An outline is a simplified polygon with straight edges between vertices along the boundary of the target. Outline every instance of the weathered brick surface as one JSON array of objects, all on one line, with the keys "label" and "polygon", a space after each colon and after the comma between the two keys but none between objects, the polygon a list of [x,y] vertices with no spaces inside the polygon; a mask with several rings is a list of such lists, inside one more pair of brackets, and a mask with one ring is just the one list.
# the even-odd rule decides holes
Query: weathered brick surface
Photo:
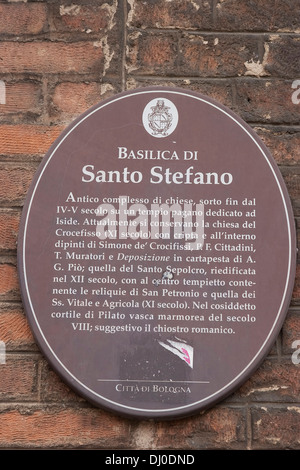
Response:
[{"label": "weathered brick surface", "polygon": [[20,212],[10,211],[12,210],[0,211],[0,250],[15,250],[16,248],[18,232],[19,228]]},{"label": "weathered brick surface", "polygon": [[[248,72],[254,74],[254,68],[251,64],[260,62],[260,48],[259,37],[251,35],[204,34],[170,32],[134,31],[128,37],[129,44],[128,53],[128,71],[140,75],[155,75],[205,77],[230,77],[244,75]],[[250,64],[247,69],[246,63]]]},{"label": "weathered brick surface", "polygon": [[272,152],[285,180],[293,206],[299,239],[300,215],[299,181],[300,155],[300,74],[299,3],[294,0],[276,2],[269,0],[171,0],[109,0],[74,2],[53,1],[0,2],[0,343],[5,345],[6,361],[0,364],[0,449],[12,448],[173,449],[300,449],[299,433],[300,427],[299,397],[300,351],[300,263],[298,267],[290,308],[281,332],[267,358],[254,373],[238,390],[217,406],[193,417],[167,422],[127,420],[95,408],[74,392],[59,378],[39,352],[22,307],[16,265],[16,246],[21,210],[29,187],[40,160],[67,124],[92,105],[120,91],[155,85],[176,86],[206,94],[231,108],[253,127]]},{"label": "weathered brick surface", "polygon": [[198,417],[193,417],[183,420],[177,420],[170,422],[151,423],[144,422],[138,423],[133,432],[133,446],[137,449],[182,449],[184,444],[184,450],[209,449],[215,448],[224,449],[242,449],[246,447],[247,437],[246,413],[244,409],[236,407],[234,408],[221,406],[210,410]]},{"label": "weathered brick surface", "polygon": [[18,288],[18,280],[17,276],[16,267],[10,264],[6,263],[7,264],[0,264],[0,276],[1,280],[0,293],[0,299],[7,300],[13,300],[17,298],[19,289]]},{"label": "weathered brick surface", "polygon": [[122,447],[122,443],[128,439],[129,426],[126,421],[114,416],[107,414],[96,409],[79,409],[75,407],[67,409],[56,406],[40,407],[36,406],[32,406],[29,413],[28,408],[24,407],[16,409],[12,407],[0,407],[0,445],[6,448],[13,447],[22,448],[25,446],[28,448],[51,448],[55,447],[64,448],[77,448],[81,447],[107,448],[105,449]]},{"label": "weathered brick surface", "polygon": [[218,28],[228,31],[272,31],[270,32],[280,31],[293,32],[299,28],[299,23],[297,19],[300,13],[299,4],[292,0],[286,0],[279,3],[260,0],[253,2],[246,0],[242,0],[238,2],[234,0],[221,0],[216,2],[216,19],[215,23]]},{"label": "weathered brick surface", "polygon": [[70,44],[70,43],[40,41],[32,42],[21,42],[5,41],[0,44],[0,56],[2,60],[0,68],[0,73],[34,73],[38,74],[65,73],[75,73],[79,74],[88,73],[92,73],[99,74],[103,72],[104,61],[103,50],[100,43],[85,41]]},{"label": "weathered brick surface", "polygon": [[86,401],[67,386],[53,370],[45,360],[41,365],[41,386],[40,390],[41,396],[41,400],[47,402],[54,403],[59,401],[64,402],[84,403]]},{"label": "weathered brick surface", "polygon": [[42,110],[42,83],[40,82],[28,80],[29,81],[22,81],[14,82],[6,81],[6,104],[0,104],[0,116],[2,113],[7,121],[12,115],[22,114],[26,113],[29,118],[33,118],[41,114]]},{"label": "weathered brick surface", "polygon": [[80,83],[64,82],[57,85],[54,90],[52,104],[50,112],[52,118],[56,118],[61,121],[65,117],[69,120],[71,117],[75,117],[87,110],[91,106],[98,103],[100,99],[101,89],[100,84],[96,82],[88,83]]},{"label": "weathered brick surface", "polygon": [[245,62],[258,59],[260,51],[259,50],[258,38],[254,36],[240,35],[204,34],[196,35],[192,34],[185,34],[180,41],[180,52],[179,73],[184,76],[225,77],[239,76],[245,74]]},{"label": "weathered brick surface", "polygon": [[0,186],[0,200],[3,205],[11,204],[12,205],[18,205],[23,202],[28,190],[34,174],[37,168],[33,166],[27,166],[19,164],[10,164],[2,163],[0,166],[0,179],[6,184]]},{"label": "weathered brick surface", "polygon": [[293,292],[293,301],[298,304],[300,301],[300,267],[298,262],[296,269],[296,277]]},{"label": "weathered brick surface", "polygon": [[251,400],[251,402],[293,402],[297,403],[300,391],[299,375],[300,369],[294,365],[290,359],[285,360],[283,359],[279,362],[274,358],[271,360],[265,360],[253,375],[241,388],[236,394],[241,397],[241,400]]},{"label": "weathered brick surface", "polygon": [[282,170],[282,174],[284,178],[284,180],[289,192],[290,198],[291,199],[295,215],[299,216],[300,206],[300,198],[299,200],[300,192],[300,179],[299,177],[300,169],[299,167],[295,167],[292,169],[288,167],[283,167]]},{"label": "weathered brick surface", "polygon": [[[287,316],[286,320],[283,326],[282,332],[283,352],[285,354],[290,355],[298,349],[300,349],[300,343],[298,344],[299,348],[296,347],[295,342],[300,341],[300,312],[298,308],[294,308],[296,309],[291,310]],[[300,372],[298,367],[298,373]],[[300,360],[300,354],[299,357]]]},{"label": "weathered brick surface", "polygon": [[291,405],[286,407],[274,406],[268,406],[258,407],[253,409],[253,449],[271,449],[275,450],[286,449],[299,449],[299,425],[300,419],[299,415],[300,411],[300,406]]},{"label": "weathered brick surface", "polygon": [[199,30],[211,29],[213,25],[213,21],[212,0],[203,2],[198,0],[192,2],[188,0],[176,0],[171,2],[167,2],[163,0],[153,2],[135,1],[131,3],[131,8],[129,12],[128,23],[130,27],[146,29],[147,28],[152,28],[173,29],[178,28],[186,30],[192,29]]},{"label": "weathered brick surface", "polygon": [[[191,90],[204,95],[209,96],[219,102],[233,109],[233,97],[234,91],[231,82],[217,79],[213,81],[205,80],[201,79],[197,80],[186,79],[182,78],[180,79],[168,78],[164,83],[165,86],[172,87],[179,87],[183,89]],[[127,86],[128,90],[138,88],[144,86],[158,86],[162,83],[156,79],[146,79],[139,77],[140,78],[129,79],[127,82]]]},{"label": "weathered brick surface", "polygon": [[21,34],[38,34],[47,30],[48,25],[47,10],[47,5],[42,3],[25,4],[4,4],[0,4],[0,35],[4,35],[13,36]]},{"label": "weathered brick surface", "polygon": [[129,72],[134,70],[140,74],[145,75],[177,75],[177,62],[178,58],[177,47],[177,36],[173,33],[145,33],[138,32],[140,33],[132,33],[128,38],[128,60],[127,67]]},{"label": "weathered brick surface", "polygon": [[300,132],[296,129],[294,130],[289,127],[278,127],[274,128],[266,127],[258,127],[254,126],[255,130],[265,144],[271,152],[278,165],[299,165],[300,159]]},{"label": "weathered brick surface", "polygon": [[18,400],[29,401],[36,401],[38,397],[37,373],[38,363],[38,359],[31,357],[25,357],[7,354],[5,364],[0,364],[0,373],[1,377],[0,386],[0,401],[14,401]]},{"label": "weathered brick surface", "polygon": [[286,36],[275,35],[270,37],[267,45],[266,70],[271,76],[286,77],[297,77],[300,73],[299,53],[300,45],[300,37]]},{"label": "weathered brick surface", "polygon": [[7,351],[26,350],[31,350],[36,349],[32,333],[29,326],[21,306],[18,304],[5,303],[1,302],[0,317],[0,340],[5,343]]},{"label": "weathered brick surface", "polygon": [[25,155],[44,155],[54,141],[59,135],[63,129],[63,126],[51,126],[27,124],[22,125],[0,124],[0,155],[6,156]]},{"label": "weathered brick surface", "polygon": [[293,103],[291,99],[291,86],[290,81],[284,80],[262,80],[255,78],[250,79],[244,79],[236,81],[236,97],[237,111],[243,119],[250,123],[255,122],[270,124],[292,124],[297,125],[299,122],[299,109]]},{"label": "weathered brick surface", "polygon": [[100,1],[94,4],[73,4],[69,5],[66,3],[60,3],[56,2],[53,6],[54,16],[54,26],[57,31],[72,32],[83,32],[89,35],[95,33],[103,33],[103,30],[108,29],[111,19],[111,12],[107,3],[107,2]]}]

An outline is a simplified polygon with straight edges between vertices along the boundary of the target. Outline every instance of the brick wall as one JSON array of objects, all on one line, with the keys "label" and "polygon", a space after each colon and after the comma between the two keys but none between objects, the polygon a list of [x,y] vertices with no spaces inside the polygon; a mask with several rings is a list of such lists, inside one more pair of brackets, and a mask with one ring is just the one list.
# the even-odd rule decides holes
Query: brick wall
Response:
[{"label": "brick wall", "polygon": [[72,3],[68,1],[12,1],[0,1],[0,380],[0,449],[56,448],[133,449],[299,449],[300,419],[299,377],[300,371],[298,348],[300,343],[300,273],[298,269],[291,305],[281,332],[271,352],[257,372],[234,394],[208,411],[187,419],[168,422],[139,421],[123,419],[95,408],[71,391],[49,367],[34,342],[22,308],[16,269],[16,243],[21,210],[32,177],[46,151],[67,124],[93,104],[122,90],[157,84],[187,88],[211,96],[235,111],[252,126],[271,150],[284,177],[293,205],[296,223],[300,215],[299,178],[300,166],[300,66],[299,0],[167,0],[87,0]]}]

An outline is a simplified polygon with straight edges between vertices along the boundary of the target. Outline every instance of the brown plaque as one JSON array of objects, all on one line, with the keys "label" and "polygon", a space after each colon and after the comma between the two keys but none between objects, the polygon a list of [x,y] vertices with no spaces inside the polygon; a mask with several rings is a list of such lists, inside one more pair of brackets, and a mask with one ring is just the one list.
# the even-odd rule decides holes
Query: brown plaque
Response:
[{"label": "brown plaque", "polygon": [[29,321],[37,342],[51,365],[70,386],[94,404],[129,417],[169,419],[188,415],[211,406],[231,393],[253,373],[271,348],[280,330],[288,308],[294,283],[296,250],[294,223],[289,197],[280,173],[269,152],[251,128],[230,110],[207,97],[181,89],[156,87],[135,90],[118,95],[91,108],[68,127],[47,153],[33,181],[23,211],[18,249],[18,262],[22,296]]}]

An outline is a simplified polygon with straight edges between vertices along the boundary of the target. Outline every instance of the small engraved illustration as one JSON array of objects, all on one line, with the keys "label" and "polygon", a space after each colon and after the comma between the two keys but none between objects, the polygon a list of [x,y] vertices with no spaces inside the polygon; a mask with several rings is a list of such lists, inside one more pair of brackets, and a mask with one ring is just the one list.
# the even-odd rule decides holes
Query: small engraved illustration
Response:
[{"label": "small engraved illustration", "polygon": [[153,132],[153,135],[161,134],[164,136],[168,136],[168,131],[171,126],[173,118],[169,111],[170,107],[166,106],[164,100],[158,99],[156,105],[151,108],[152,112],[148,114],[148,119],[149,125]]},{"label": "small engraved illustration", "polygon": [[144,127],[147,132],[152,136],[158,138],[164,138],[168,136],[173,133],[177,126],[178,122],[178,112],[176,106],[170,100],[161,97],[157,97],[149,102],[144,109],[142,118]]}]

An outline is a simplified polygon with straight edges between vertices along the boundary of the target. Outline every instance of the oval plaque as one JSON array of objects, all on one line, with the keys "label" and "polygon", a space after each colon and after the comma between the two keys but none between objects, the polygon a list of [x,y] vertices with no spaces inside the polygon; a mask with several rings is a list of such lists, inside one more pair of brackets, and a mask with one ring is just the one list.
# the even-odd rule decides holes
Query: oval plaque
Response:
[{"label": "oval plaque", "polygon": [[185,416],[209,407],[223,399],[244,383],[267,355],[280,330],[289,305],[294,281],[296,250],[293,216],[287,191],[277,166],[269,152],[251,128],[230,110],[207,97],[181,89],[154,87],[123,93],[100,103],[82,115],[66,129],[47,153],[33,181],[23,211],[18,248],[18,265],[22,296],[29,322],[39,346],[53,368],[76,391],[94,404],[128,417],[151,418],[173,418]]}]

